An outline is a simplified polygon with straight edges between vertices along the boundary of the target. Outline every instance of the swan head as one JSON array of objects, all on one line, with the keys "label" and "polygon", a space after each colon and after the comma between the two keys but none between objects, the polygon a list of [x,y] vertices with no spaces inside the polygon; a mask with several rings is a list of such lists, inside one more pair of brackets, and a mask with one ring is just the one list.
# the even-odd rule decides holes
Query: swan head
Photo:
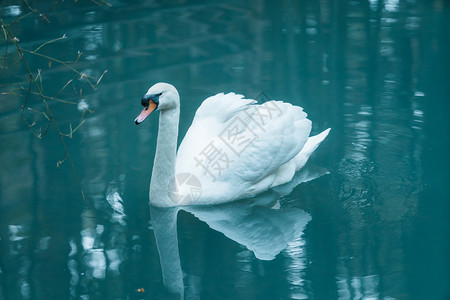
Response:
[{"label": "swan head", "polygon": [[152,86],[143,97],[141,100],[141,103],[144,108],[143,110],[135,120],[135,122],[137,125],[143,122],[153,111],[158,110],[165,110],[174,109],[179,107],[179,96],[178,92],[174,86],[167,83],[160,82]]}]

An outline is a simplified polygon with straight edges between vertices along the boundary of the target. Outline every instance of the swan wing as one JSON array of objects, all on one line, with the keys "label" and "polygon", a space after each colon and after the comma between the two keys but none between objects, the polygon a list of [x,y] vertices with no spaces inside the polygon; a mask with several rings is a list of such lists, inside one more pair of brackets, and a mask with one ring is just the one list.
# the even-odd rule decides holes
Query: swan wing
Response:
[{"label": "swan wing", "polygon": [[[245,139],[241,137],[241,144],[233,143],[238,147],[239,157],[230,169],[224,175],[225,180],[237,176],[242,180],[255,183],[260,181],[272,174],[281,166],[289,161],[300,152],[307,140],[311,130],[311,122],[301,107],[295,106],[279,101],[270,101],[260,105],[255,105],[237,117],[235,123],[242,122],[242,132],[238,134],[249,138]],[[226,131],[228,140],[233,138],[233,127],[229,126]],[[243,118],[248,116],[248,121]]]},{"label": "swan wing", "polygon": [[201,158],[207,154],[209,158],[212,158],[214,153],[209,153],[215,150],[211,147],[218,147],[215,143],[232,117],[249,108],[253,104],[257,102],[252,99],[244,99],[244,96],[233,93],[224,94],[223,92],[205,99],[197,110],[192,123],[178,149],[176,166],[178,171],[189,171],[194,172],[192,168],[199,164],[195,158]]},{"label": "swan wing", "polygon": [[226,94],[221,93],[205,100],[196,112],[193,122],[179,148],[176,163],[177,173],[185,172],[193,174],[199,178],[203,184],[219,186],[220,182],[234,187],[238,190],[257,191],[270,187],[274,180],[275,171],[298,154],[305,144],[311,131],[311,122],[302,108],[280,101],[269,101],[258,105],[254,99],[246,99],[241,95],[232,93]]}]

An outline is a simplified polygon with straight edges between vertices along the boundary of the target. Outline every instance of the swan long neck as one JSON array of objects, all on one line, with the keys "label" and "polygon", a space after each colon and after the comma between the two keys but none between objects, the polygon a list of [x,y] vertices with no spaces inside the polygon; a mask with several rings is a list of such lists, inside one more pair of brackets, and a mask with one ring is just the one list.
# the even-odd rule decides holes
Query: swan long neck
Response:
[{"label": "swan long neck", "polygon": [[166,207],[174,206],[176,204],[171,199],[169,195],[171,186],[174,187],[176,158],[177,150],[177,144],[180,108],[178,104],[175,108],[165,110],[161,110],[159,121],[159,126],[156,151],[150,185],[150,203],[155,206]]},{"label": "swan long neck", "polygon": [[[177,229],[177,218],[178,208],[163,208],[151,207],[150,211],[153,229],[159,254],[163,280],[165,287],[170,294],[179,295],[179,299],[183,299],[184,289],[182,270],[181,265],[178,246]],[[177,297],[171,297],[174,299]]]}]

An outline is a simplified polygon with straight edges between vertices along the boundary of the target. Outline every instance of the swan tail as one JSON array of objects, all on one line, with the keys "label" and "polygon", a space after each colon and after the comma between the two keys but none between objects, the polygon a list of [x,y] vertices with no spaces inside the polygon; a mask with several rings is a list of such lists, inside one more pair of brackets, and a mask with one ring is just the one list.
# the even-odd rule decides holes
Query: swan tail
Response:
[{"label": "swan tail", "polygon": [[309,137],[302,149],[294,158],[296,167],[296,171],[297,171],[304,167],[307,162],[309,158],[312,154],[324,140],[328,135],[331,129],[330,127],[319,134]]}]

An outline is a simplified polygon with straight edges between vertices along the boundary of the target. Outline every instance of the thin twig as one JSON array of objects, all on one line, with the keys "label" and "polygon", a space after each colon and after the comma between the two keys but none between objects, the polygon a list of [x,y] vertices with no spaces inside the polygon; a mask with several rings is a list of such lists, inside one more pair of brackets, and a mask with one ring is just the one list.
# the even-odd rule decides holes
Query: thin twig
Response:
[{"label": "thin twig", "polygon": [[70,79],[60,90],[61,91],[57,91],[59,92],[53,97],[57,97],[70,83],[74,80],[72,79]]},{"label": "thin twig", "polygon": [[45,112],[39,111],[29,107],[27,109],[31,111],[36,113],[41,114],[49,121],[51,121],[50,119]]},{"label": "thin twig", "polygon": [[33,14],[35,12],[32,11],[28,12],[28,13],[24,15],[19,17],[19,14],[14,21],[9,24],[14,24],[19,22],[22,19],[27,17],[28,16]]},{"label": "thin twig", "polygon": [[38,13],[38,11],[32,7],[31,6],[28,2],[29,1],[25,0],[24,1],[30,11],[34,13]]},{"label": "thin twig", "polygon": [[47,16],[41,13],[38,15],[48,23],[50,23],[50,21],[47,17]]},{"label": "thin twig", "polygon": [[2,30],[4,34],[5,42],[5,53],[3,63],[3,76],[5,77],[7,67],[7,63],[8,49],[9,41],[6,30],[2,24]]},{"label": "thin twig", "polygon": [[63,135],[68,137],[71,138],[73,137],[73,133],[74,133],[83,125],[86,120],[87,119],[82,119],[79,124],[75,127],[75,129],[72,128],[72,124],[70,122],[69,127],[70,130],[68,134],[61,133],[63,134]]},{"label": "thin twig", "polygon": [[59,1],[55,1],[53,4],[47,11],[44,15],[44,16],[46,19],[48,15],[56,6],[57,5],[59,4]]},{"label": "thin twig", "polygon": [[46,42],[42,44],[33,51],[31,52],[35,53],[37,52],[42,48],[47,45],[63,39],[66,39],[67,37],[65,33],[63,36]]},{"label": "thin twig", "polygon": [[95,85],[96,88],[100,82],[105,74],[109,71],[107,70],[105,70],[102,74],[97,81]]},{"label": "thin twig", "polygon": [[35,76],[35,80],[38,80],[39,78],[40,87],[41,92],[43,89],[43,85],[42,80],[41,71],[42,70],[38,69],[38,73],[36,77]]}]

